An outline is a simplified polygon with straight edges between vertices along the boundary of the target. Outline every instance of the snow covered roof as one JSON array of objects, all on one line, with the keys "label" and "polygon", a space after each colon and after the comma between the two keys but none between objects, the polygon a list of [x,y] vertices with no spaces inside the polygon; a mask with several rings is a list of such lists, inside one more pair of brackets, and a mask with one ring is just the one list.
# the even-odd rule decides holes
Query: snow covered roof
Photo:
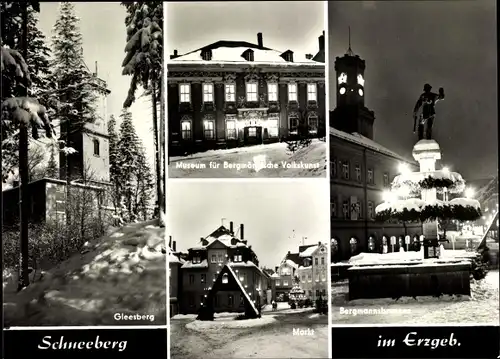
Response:
[{"label": "snow covered roof", "polygon": [[[308,59],[305,54],[300,54],[294,53],[294,62],[287,62],[281,55],[285,52],[272,49],[243,41],[231,41],[221,40],[204,47],[170,59],[170,63],[185,63],[200,64],[223,63],[260,64],[294,66],[302,66],[307,65],[320,68],[324,68],[325,64]],[[246,60],[242,55],[249,50],[253,50],[253,61]],[[211,60],[204,60],[202,54],[211,51]]]},{"label": "snow covered roof", "polygon": [[250,261],[245,261],[241,262],[231,262],[227,264],[234,268],[256,268],[262,274],[268,276],[268,274],[266,273],[254,263]]},{"label": "snow covered roof", "polygon": [[298,264],[293,261],[289,259],[287,259],[284,261],[284,265],[285,264],[293,268],[298,268]]},{"label": "snow covered roof", "polygon": [[319,248],[319,245],[316,245],[309,247],[302,252],[299,253],[299,256],[303,258],[312,256],[315,251]]},{"label": "snow covered roof", "polygon": [[194,263],[191,261],[187,261],[183,264],[181,268],[183,269],[194,268],[208,268],[208,263],[206,259],[205,259],[199,263]]},{"label": "snow covered roof", "polygon": [[280,278],[280,275],[279,277],[278,272],[277,274],[276,272],[272,274],[271,277],[272,278]]},{"label": "snow covered roof", "polygon": [[247,247],[246,241],[236,238],[230,231],[230,230],[223,226],[220,226],[208,236],[202,240],[207,244],[201,244],[203,245],[190,248],[190,250],[205,250],[217,241],[229,248]]},{"label": "snow covered roof", "polygon": [[338,138],[361,146],[372,150],[391,157],[410,163],[416,164],[416,162],[403,157],[396,153],[388,149],[374,141],[355,132],[351,134],[338,130],[330,126],[330,135]]}]

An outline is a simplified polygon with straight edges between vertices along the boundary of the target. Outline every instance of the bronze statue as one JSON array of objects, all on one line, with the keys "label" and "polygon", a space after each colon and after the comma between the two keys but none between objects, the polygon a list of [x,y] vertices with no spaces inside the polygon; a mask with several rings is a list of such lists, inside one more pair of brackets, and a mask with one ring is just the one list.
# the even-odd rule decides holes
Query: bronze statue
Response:
[{"label": "bronze statue", "polygon": [[[428,84],[424,84],[424,92],[420,96],[414,108],[414,127],[413,132],[417,131],[417,120],[418,122],[418,139],[420,140],[424,139],[424,127],[426,124],[425,139],[432,139],[432,127],[434,122],[435,116],[435,105],[438,101],[443,100],[445,96],[443,88],[439,88],[439,92],[438,94],[431,92],[432,87]],[[419,117],[417,114],[421,107],[422,108],[422,112]]]}]

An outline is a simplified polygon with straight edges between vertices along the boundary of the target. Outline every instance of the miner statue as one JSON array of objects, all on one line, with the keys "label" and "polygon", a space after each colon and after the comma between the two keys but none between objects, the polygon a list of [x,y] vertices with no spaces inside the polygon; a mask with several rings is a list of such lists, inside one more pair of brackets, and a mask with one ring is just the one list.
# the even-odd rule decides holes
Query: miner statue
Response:
[{"label": "miner statue", "polygon": [[[413,132],[415,133],[417,130],[417,121],[418,123],[418,137],[419,141],[423,139],[427,139],[428,140],[432,139],[432,129],[435,117],[435,105],[438,101],[443,100],[445,96],[443,88],[439,88],[439,93],[437,94],[431,91],[432,87],[428,84],[424,84],[424,92],[420,96],[414,108],[413,117],[414,115],[414,127]],[[420,109],[422,109],[420,116],[418,113]],[[424,135],[424,127],[425,129],[425,138]]]}]

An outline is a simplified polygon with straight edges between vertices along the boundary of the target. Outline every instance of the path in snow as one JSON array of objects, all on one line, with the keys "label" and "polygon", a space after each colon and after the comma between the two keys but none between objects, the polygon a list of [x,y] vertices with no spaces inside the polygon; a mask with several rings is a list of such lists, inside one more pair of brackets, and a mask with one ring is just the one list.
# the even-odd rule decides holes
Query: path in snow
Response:
[{"label": "path in snow", "polygon": [[[213,150],[194,154],[190,156],[170,158],[169,173],[169,178],[213,178],[260,177],[264,178],[275,177],[326,177],[326,143],[314,138],[311,145],[292,154],[288,152],[286,143],[278,143],[245,147],[223,150]],[[249,163],[254,163],[254,157],[263,159],[265,155],[265,162],[277,165],[279,168],[266,168],[256,171],[252,168],[244,168],[240,169],[232,168],[223,168],[225,163],[246,165]],[[317,164],[316,168],[283,168],[281,161],[309,164]],[[205,169],[197,168],[189,169],[181,168],[177,168],[180,164],[191,165],[205,165]],[[217,162],[221,166],[217,169],[210,168],[210,162]]]},{"label": "path in snow", "polygon": [[[320,358],[328,358],[328,329],[326,316],[315,316],[310,313],[304,313],[281,315],[275,313],[265,313],[262,317],[272,316],[277,320],[264,326],[249,328],[211,328],[202,332],[190,330],[185,326],[193,320],[178,320],[172,321],[170,326],[171,352],[171,359],[212,358]],[[314,329],[314,336],[293,336],[293,328],[302,329]]]},{"label": "path in snow", "polygon": [[[43,279],[32,284],[19,293],[15,293],[15,280],[4,288],[4,313],[6,326],[116,325],[145,325],[152,324],[159,325],[166,324],[166,258],[162,251],[164,244],[164,228],[158,227],[158,220],[126,226],[109,235],[98,239],[88,244],[82,254],[76,254],[53,269],[45,273]],[[154,320],[147,318],[142,320],[126,321],[113,319],[116,313],[127,314],[154,315]]]},{"label": "path in snow", "polygon": [[[409,298],[402,298],[397,302],[391,299],[359,300],[354,301],[355,305],[345,300],[348,291],[347,283],[338,283],[332,286],[332,324],[338,325],[355,324],[406,324],[410,325],[439,324],[447,325],[452,324],[483,324],[498,325],[500,319],[499,312],[499,271],[490,271],[483,280],[471,283],[472,298],[453,298],[445,297],[441,299],[430,297],[413,299]],[[346,309],[367,310],[372,310],[372,314],[355,312],[347,313]],[[391,312],[377,313],[373,311],[382,308]]]}]

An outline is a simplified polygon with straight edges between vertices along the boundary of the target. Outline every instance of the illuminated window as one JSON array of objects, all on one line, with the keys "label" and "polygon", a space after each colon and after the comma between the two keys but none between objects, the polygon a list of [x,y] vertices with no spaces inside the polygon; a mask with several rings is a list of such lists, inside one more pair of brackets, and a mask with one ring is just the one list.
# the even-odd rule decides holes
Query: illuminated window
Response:
[{"label": "illuminated window", "polygon": [[350,246],[351,254],[353,254],[357,252],[358,242],[356,238],[351,238],[349,242]]},{"label": "illuminated window", "polygon": [[187,120],[185,120],[181,122],[181,136],[183,140],[188,140],[192,138],[191,123],[191,121]]},{"label": "illuminated window", "polygon": [[342,174],[344,179],[349,180],[350,176],[350,174],[349,163],[345,161],[345,162],[342,163]]},{"label": "illuminated window", "polygon": [[341,73],[339,77],[338,78],[338,84],[342,84],[347,82],[347,74],[345,73]]},{"label": "illuminated window", "polygon": [[248,130],[248,136],[251,137],[256,137],[257,135],[257,128],[255,127],[249,127]]},{"label": "illuminated window", "polygon": [[213,102],[213,84],[207,83],[209,84],[203,84],[203,102]]},{"label": "illuminated window", "polygon": [[313,133],[314,134],[318,132],[319,120],[317,116],[314,116],[312,115],[308,117],[308,123],[309,133]]},{"label": "illuminated window", "polygon": [[214,121],[209,120],[205,120],[204,123],[204,135],[205,139],[214,139],[215,137],[215,125]]},{"label": "illuminated window", "polygon": [[289,83],[288,86],[288,102],[297,101],[297,84],[293,83]]},{"label": "illuminated window", "polygon": [[247,83],[246,86],[246,93],[247,101],[250,102],[256,102],[258,98],[257,83]]},{"label": "illuminated window", "polygon": [[276,83],[269,83],[268,86],[268,100],[271,101],[275,102],[278,101],[278,84]]},{"label": "illuminated window", "polygon": [[227,284],[228,282],[228,274],[226,273],[224,273],[222,277],[222,282],[223,284]]},{"label": "illuminated window", "polygon": [[308,84],[307,85],[307,97],[308,101],[317,101],[317,87],[315,83],[310,83]]},{"label": "illuminated window", "polygon": [[268,118],[268,133],[269,137],[278,137],[279,131],[279,119],[276,117],[272,117]]},{"label": "illuminated window", "polygon": [[367,172],[367,180],[368,184],[374,184],[374,182],[373,169],[368,169]]},{"label": "illuminated window", "polygon": [[293,115],[289,117],[289,125],[290,133],[292,134],[296,134],[298,133],[299,119],[296,115]]},{"label": "illuminated window", "polygon": [[336,202],[332,202],[331,205],[331,216],[332,218],[336,218],[337,212],[337,206]]},{"label": "illuminated window", "polygon": [[373,237],[369,237],[368,244],[368,248],[370,252],[376,251],[375,250],[375,239]]},{"label": "illuminated window", "polygon": [[190,84],[180,84],[180,102],[183,103],[189,103],[191,100],[191,96],[190,91],[191,89]]},{"label": "illuminated window", "polygon": [[357,182],[361,182],[361,169],[360,165],[355,165],[355,172],[356,180]]},{"label": "illuminated window", "polygon": [[228,102],[235,102],[235,84],[226,84],[225,87],[225,101]]},{"label": "illuminated window", "polygon": [[226,120],[226,135],[227,139],[236,139],[237,137],[236,120]]},{"label": "illuminated window", "polygon": [[374,203],[370,201],[368,201],[368,213],[369,219],[374,219],[375,215],[374,214]]}]

